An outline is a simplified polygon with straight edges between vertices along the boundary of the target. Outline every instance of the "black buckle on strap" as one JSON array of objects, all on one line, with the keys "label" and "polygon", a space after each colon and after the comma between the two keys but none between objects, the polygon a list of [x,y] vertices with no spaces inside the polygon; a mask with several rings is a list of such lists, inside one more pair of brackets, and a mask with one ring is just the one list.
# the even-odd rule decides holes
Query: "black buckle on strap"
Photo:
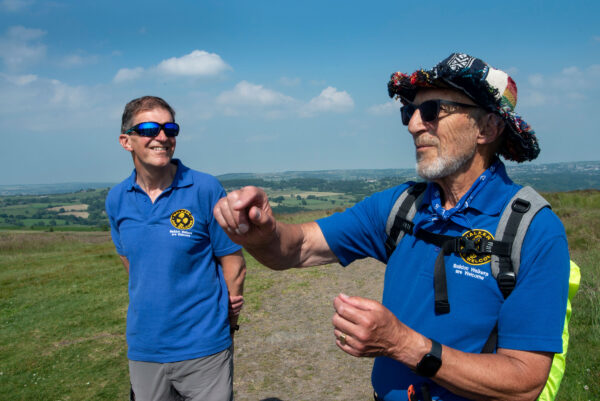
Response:
[{"label": "black buckle on strap", "polygon": [[484,253],[489,253],[484,249],[484,242],[481,237],[473,240],[463,237],[458,237],[455,241],[455,251],[459,253],[464,256],[473,253],[479,254]]},{"label": "black buckle on strap", "polygon": [[516,199],[515,199],[511,206],[514,211],[520,213],[525,213],[530,209],[531,205],[531,203],[525,200],[518,198]]},{"label": "black buckle on strap", "polygon": [[505,272],[500,272],[497,277],[497,281],[500,289],[502,293],[506,296],[511,293],[514,288],[516,284],[516,274],[512,271]]}]

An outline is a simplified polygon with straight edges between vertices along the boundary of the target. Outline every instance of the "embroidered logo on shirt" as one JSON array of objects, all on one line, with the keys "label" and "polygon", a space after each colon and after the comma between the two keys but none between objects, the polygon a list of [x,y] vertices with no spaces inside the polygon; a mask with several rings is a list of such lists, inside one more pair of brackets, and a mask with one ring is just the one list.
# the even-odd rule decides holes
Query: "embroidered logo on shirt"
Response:
[{"label": "embroidered logo on shirt", "polygon": [[[485,264],[489,262],[491,258],[490,254],[479,254],[472,252],[466,255],[460,254],[462,259],[467,263],[471,265],[480,265]],[[492,240],[494,239],[493,235],[485,230],[479,229],[475,229],[465,232],[463,235],[464,238],[473,241],[477,244],[481,239]]]},{"label": "embroidered logo on shirt", "polygon": [[184,209],[180,209],[172,213],[170,219],[172,225],[176,228],[182,230],[187,230],[191,228],[194,224],[194,219],[192,215],[188,210]]}]

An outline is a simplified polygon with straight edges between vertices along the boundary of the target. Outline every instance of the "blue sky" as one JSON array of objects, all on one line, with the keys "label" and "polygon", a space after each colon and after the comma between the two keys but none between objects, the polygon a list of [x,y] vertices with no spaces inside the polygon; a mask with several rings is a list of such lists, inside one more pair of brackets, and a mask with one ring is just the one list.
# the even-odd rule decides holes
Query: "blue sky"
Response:
[{"label": "blue sky", "polygon": [[132,171],[131,157],[117,144],[121,114],[126,101],[147,94],[162,96],[175,108],[181,128],[176,153],[188,166],[216,175],[226,173],[361,168],[411,168],[414,164],[414,148],[406,128],[401,125],[398,107],[387,96],[386,84],[392,72],[429,68],[456,50],[468,53],[510,73],[519,89],[517,110],[536,131],[542,148],[538,163],[600,159],[600,134],[595,117],[600,109],[600,1],[462,1],[294,1],[85,1],[0,0],[0,119],[3,145],[0,155],[0,184],[27,184],[83,181],[118,182]]}]

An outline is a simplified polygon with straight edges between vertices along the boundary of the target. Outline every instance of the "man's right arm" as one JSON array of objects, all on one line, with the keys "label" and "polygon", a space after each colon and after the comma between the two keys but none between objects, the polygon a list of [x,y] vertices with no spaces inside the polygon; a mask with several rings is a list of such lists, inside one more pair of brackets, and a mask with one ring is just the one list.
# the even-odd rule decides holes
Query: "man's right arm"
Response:
[{"label": "man's right arm", "polygon": [[319,226],[314,222],[298,224],[286,224],[275,220],[266,193],[257,187],[245,187],[239,190],[229,193],[227,197],[220,199],[214,209],[214,216],[222,228],[233,241],[241,245],[261,263],[273,269],[281,270],[293,267],[305,267],[337,262],[337,258],[328,245]]},{"label": "man's right arm", "polygon": [[120,258],[128,274],[129,274],[129,262],[126,256],[120,255],[119,256]]}]

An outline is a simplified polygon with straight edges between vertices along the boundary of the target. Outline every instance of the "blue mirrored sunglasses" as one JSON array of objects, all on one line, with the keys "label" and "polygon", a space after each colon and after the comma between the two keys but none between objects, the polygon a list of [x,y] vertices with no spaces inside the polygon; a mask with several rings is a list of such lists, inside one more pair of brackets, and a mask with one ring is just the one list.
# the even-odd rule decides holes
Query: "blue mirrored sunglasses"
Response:
[{"label": "blue mirrored sunglasses", "polygon": [[134,132],[141,136],[148,137],[154,137],[159,135],[161,128],[167,137],[174,137],[178,135],[180,128],[178,124],[173,122],[169,122],[164,124],[160,124],[156,122],[142,122],[132,127],[125,132],[125,134],[130,134]]}]

